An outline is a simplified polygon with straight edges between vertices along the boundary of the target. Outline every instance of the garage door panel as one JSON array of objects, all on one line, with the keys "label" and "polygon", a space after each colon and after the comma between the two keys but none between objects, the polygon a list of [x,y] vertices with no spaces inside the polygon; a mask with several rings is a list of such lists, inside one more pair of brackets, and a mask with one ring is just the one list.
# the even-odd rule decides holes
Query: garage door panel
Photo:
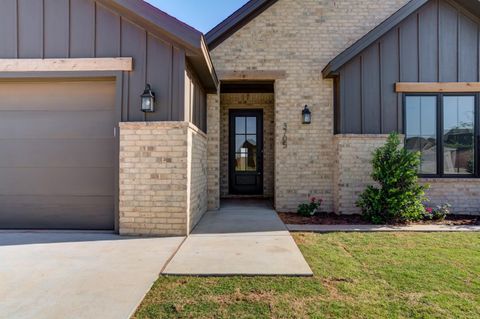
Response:
[{"label": "garage door panel", "polygon": [[112,137],[108,139],[91,139],[51,140],[47,139],[35,140],[31,139],[5,140],[0,139],[0,168],[9,168],[58,167],[99,167],[112,168],[114,156],[114,141]]},{"label": "garage door panel", "polygon": [[70,195],[85,196],[89,195],[104,196],[113,196],[114,169],[96,168],[0,168],[0,195],[49,195],[66,196]]},{"label": "garage door panel", "polygon": [[[60,197],[44,196],[0,196],[0,228],[7,229],[23,228],[32,229],[81,229],[104,230],[111,230],[114,223],[114,216],[113,197],[109,196],[104,197],[98,196],[89,197],[67,196]],[[81,220],[78,216],[82,216]]]},{"label": "garage door panel", "polygon": [[114,221],[116,140],[114,136],[114,128],[116,124],[115,105],[116,87],[114,81],[98,80],[28,80],[0,81],[0,228],[90,229],[113,229]]},{"label": "garage door panel", "polygon": [[109,138],[113,137],[114,122],[114,114],[110,111],[61,112],[60,111],[50,112],[21,112],[3,111],[0,117],[0,139],[70,139],[93,138]]},{"label": "garage door panel", "polygon": [[115,103],[115,83],[108,81],[79,81],[57,82],[56,83],[35,81],[27,82],[18,82],[0,82],[0,111],[7,111],[5,110],[17,111],[21,110],[26,111],[80,110],[80,111],[97,110],[113,110]]}]

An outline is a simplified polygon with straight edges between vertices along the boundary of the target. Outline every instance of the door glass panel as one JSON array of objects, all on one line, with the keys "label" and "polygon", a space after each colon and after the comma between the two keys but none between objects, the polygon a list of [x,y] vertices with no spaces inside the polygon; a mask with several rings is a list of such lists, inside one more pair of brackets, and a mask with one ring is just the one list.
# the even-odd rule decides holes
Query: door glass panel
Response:
[{"label": "door glass panel", "polygon": [[246,136],[244,135],[236,135],[236,149],[235,147],[236,152],[241,152],[241,149],[245,147],[246,140]]},{"label": "door glass panel", "polygon": [[238,171],[245,171],[246,166],[247,156],[249,154],[243,153],[238,153],[236,154],[235,165],[235,170]]},{"label": "door glass panel", "polygon": [[256,135],[247,135],[246,137],[246,141],[247,145],[249,145],[256,146],[257,144],[257,140]]},{"label": "door glass panel", "polygon": [[474,174],[474,111],[475,101],[473,96],[445,96],[443,99],[444,113],[444,117],[443,121],[444,127],[443,135],[444,163],[444,174]]},{"label": "door glass panel", "polygon": [[235,124],[235,133],[238,134],[245,134],[246,132],[246,118],[244,117],[236,117]]},{"label": "door glass panel", "polygon": [[256,171],[257,169],[257,165],[256,160],[257,162],[256,152],[249,152],[247,157],[246,166],[246,171]]},{"label": "door glass panel", "polygon": [[257,172],[257,117],[244,117],[240,116],[235,118],[235,172]]},{"label": "door glass panel", "polygon": [[244,146],[248,149],[248,157],[246,169],[248,171],[256,171],[257,167],[256,163],[257,157],[257,146],[256,135],[247,135],[247,140]]},{"label": "door glass panel", "polygon": [[246,133],[249,134],[256,134],[257,132],[257,121],[256,117],[248,117],[246,118],[247,124],[247,128]]},{"label": "door glass panel", "polygon": [[406,148],[409,150],[419,152],[421,153],[421,163],[419,169],[419,173],[424,174],[437,174],[437,164],[436,160],[437,156],[436,145],[437,145],[436,136],[436,114],[437,100],[436,96],[406,96]]}]

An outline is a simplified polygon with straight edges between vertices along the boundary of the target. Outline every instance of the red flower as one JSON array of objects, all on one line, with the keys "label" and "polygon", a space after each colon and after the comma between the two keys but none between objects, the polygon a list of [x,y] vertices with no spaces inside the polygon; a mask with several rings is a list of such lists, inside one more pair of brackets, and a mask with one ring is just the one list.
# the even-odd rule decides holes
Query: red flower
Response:
[{"label": "red flower", "polygon": [[433,208],[429,207],[428,207],[424,209],[427,211],[425,212],[432,213],[433,212]]},{"label": "red flower", "polygon": [[312,203],[316,202],[316,198],[314,197],[312,197],[311,200]]}]

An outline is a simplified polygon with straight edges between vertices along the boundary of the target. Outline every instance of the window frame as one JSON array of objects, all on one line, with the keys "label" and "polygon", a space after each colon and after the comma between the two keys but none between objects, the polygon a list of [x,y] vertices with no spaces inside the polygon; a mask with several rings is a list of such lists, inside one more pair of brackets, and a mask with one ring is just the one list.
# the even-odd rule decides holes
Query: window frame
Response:
[{"label": "window frame", "polygon": [[[405,137],[404,142],[406,142],[407,135],[406,134],[407,124],[406,107],[407,109],[406,98],[410,96],[416,97],[421,96],[434,96],[437,98],[436,105],[436,140],[437,144],[436,149],[436,164],[437,170],[436,174],[417,174],[422,178],[480,178],[480,170],[479,166],[480,162],[480,148],[479,144],[480,138],[480,122],[479,101],[480,93],[443,92],[435,93],[404,93],[402,99],[403,109],[402,107],[403,117],[402,121],[403,127],[402,131]],[[444,122],[443,113],[444,115],[444,96],[470,96],[474,97],[474,170],[473,174],[444,174],[444,140],[443,136]]]}]

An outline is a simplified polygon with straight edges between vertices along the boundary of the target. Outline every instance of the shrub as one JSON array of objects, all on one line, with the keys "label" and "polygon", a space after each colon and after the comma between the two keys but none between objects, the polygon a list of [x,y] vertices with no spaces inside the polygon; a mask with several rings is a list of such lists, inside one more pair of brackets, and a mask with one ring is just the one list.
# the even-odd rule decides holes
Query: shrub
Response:
[{"label": "shrub", "polygon": [[309,203],[304,203],[299,205],[297,211],[300,215],[307,217],[311,217],[311,216],[315,215],[322,202],[322,199],[317,200],[315,197],[312,197]]},{"label": "shrub", "polygon": [[426,200],[424,191],[428,186],[422,186],[418,184],[417,172],[420,162],[420,154],[417,152],[411,152],[400,146],[400,140],[397,133],[392,133],[388,138],[387,143],[374,152],[372,162],[373,170],[371,176],[378,186],[368,186],[366,190],[361,194],[357,202],[357,206],[361,208],[365,218],[376,224],[385,223],[393,223],[415,221],[422,219],[424,211],[424,207],[422,203]]},{"label": "shrub", "polygon": [[446,203],[442,205],[439,205],[434,208],[429,207],[425,208],[424,217],[424,219],[429,220],[435,220],[440,221],[444,220],[450,213],[451,204]]}]

